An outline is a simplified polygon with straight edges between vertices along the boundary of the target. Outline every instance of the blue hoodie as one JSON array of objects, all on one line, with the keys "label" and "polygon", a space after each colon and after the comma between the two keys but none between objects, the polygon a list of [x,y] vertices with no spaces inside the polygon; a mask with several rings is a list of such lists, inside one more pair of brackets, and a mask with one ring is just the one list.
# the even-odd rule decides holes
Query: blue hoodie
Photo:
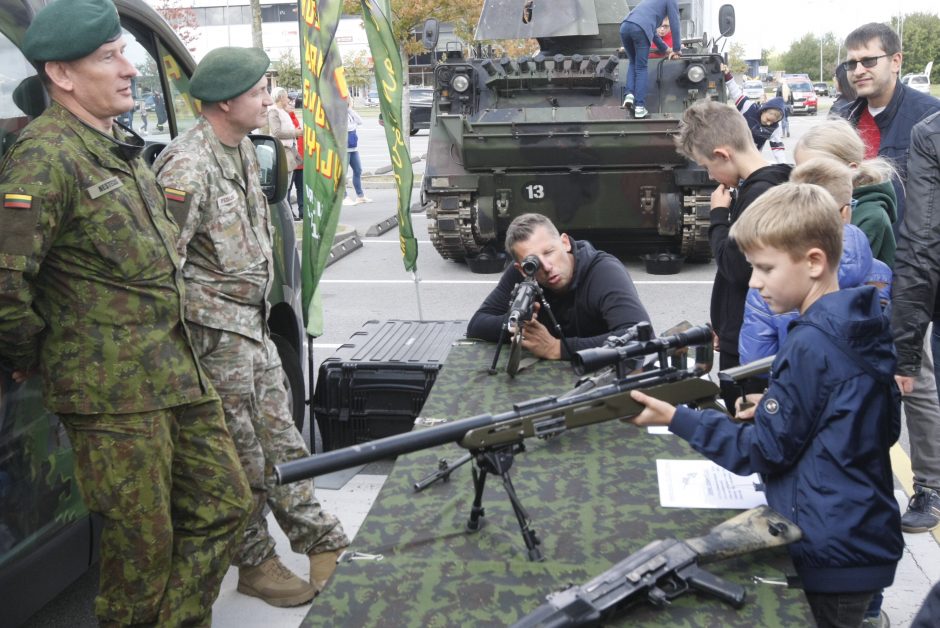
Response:
[{"label": "blue hoodie", "polygon": [[[796,310],[781,314],[774,313],[755,289],[749,289],[745,303],[744,317],[739,337],[739,351],[741,363],[744,364],[776,354],[786,337],[789,323],[800,315]],[[843,289],[855,287],[872,282],[887,284],[879,293],[879,297],[885,306],[890,300],[892,273],[887,265],[874,258],[865,233],[855,226],[848,224],[844,226],[843,251],[838,270],[839,288]]]},{"label": "blue hoodie", "polygon": [[889,450],[900,434],[900,395],[893,378],[897,362],[888,318],[883,311],[875,287],[865,286],[823,295],[789,326],[790,331],[773,364],[768,388],[758,405],[754,421],[736,422],[718,410],[693,410],[683,405],[677,408],[669,429],[689,442],[694,449],[739,476],[761,472],[769,506],[801,527],[803,539],[787,547],[805,591],[816,593],[846,593],[871,591],[891,586],[904,545],[894,488]]}]

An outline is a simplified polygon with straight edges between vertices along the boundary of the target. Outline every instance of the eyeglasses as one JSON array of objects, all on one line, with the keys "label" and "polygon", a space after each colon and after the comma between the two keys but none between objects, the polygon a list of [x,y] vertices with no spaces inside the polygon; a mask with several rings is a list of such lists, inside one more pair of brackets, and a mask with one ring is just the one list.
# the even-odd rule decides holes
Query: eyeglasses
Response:
[{"label": "eyeglasses", "polygon": [[886,54],[874,57],[868,57],[858,60],[851,60],[841,63],[844,69],[849,72],[855,71],[859,63],[866,68],[873,68],[878,64],[879,60],[890,55]]}]

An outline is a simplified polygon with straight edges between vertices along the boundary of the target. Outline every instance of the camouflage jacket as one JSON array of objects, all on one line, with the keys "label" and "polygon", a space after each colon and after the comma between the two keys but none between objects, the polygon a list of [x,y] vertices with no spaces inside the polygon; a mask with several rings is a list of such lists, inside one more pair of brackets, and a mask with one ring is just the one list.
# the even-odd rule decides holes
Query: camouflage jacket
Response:
[{"label": "camouflage jacket", "polygon": [[235,332],[260,341],[266,333],[267,299],[273,280],[272,242],[273,228],[265,196],[261,188],[259,163],[252,142],[246,138],[239,144],[246,172],[235,171],[212,127],[205,118],[200,118],[194,127],[179,136],[162,152],[154,165],[159,183],[163,186],[169,208],[181,226],[179,252],[185,259],[183,274],[187,284],[186,319],[208,327]]},{"label": "camouflage jacket", "polygon": [[0,166],[0,359],[6,368],[25,369],[41,366],[47,406],[57,412],[90,414],[140,412],[183,404],[198,398],[211,388],[203,380],[183,324],[181,261],[174,248],[178,231],[151,172],[141,158],[123,156],[118,142],[84,124],[55,102],[25,129]]}]

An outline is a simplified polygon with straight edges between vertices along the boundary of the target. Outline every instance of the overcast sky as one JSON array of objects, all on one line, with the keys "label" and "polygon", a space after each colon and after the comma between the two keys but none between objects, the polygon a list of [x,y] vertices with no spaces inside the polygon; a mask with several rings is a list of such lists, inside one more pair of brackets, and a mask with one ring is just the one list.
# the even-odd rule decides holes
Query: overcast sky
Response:
[{"label": "overcast sky", "polygon": [[[774,48],[779,52],[785,52],[792,42],[811,32],[818,35],[831,32],[841,39],[857,26],[869,22],[885,22],[902,12],[906,14],[920,12],[940,14],[940,2],[936,0],[729,0],[735,9],[736,21],[736,31],[732,41],[743,44],[748,55],[759,56],[760,50]],[[717,17],[718,7],[726,3],[719,0],[705,0],[706,15]],[[716,21],[706,29],[709,34],[717,32]]]}]

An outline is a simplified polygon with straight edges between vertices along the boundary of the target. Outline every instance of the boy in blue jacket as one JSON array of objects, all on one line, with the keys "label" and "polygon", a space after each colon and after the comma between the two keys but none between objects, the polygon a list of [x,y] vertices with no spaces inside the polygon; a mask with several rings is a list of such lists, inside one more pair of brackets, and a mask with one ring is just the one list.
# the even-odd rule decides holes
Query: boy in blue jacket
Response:
[{"label": "boy in blue jacket", "polygon": [[701,453],[735,473],[744,475],[762,473],[769,505],[801,527],[804,538],[788,547],[818,626],[860,626],[873,594],[891,585],[903,547],[898,506],[894,498],[889,449],[900,433],[900,396],[893,378],[896,363],[888,319],[883,312],[876,287],[866,286],[839,291],[837,274],[843,231],[836,201],[820,186],[787,182],[764,193],[732,227],[731,234],[754,268],[750,283],[777,314],[798,309],[801,316],[791,323],[788,334],[773,364],[768,388],[755,407],[738,413],[739,419],[754,418],[753,422],[735,422],[719,411],[678,408],[634,390],[630,395],[646,408],[632,420],[636,425],[666,425]]}]

